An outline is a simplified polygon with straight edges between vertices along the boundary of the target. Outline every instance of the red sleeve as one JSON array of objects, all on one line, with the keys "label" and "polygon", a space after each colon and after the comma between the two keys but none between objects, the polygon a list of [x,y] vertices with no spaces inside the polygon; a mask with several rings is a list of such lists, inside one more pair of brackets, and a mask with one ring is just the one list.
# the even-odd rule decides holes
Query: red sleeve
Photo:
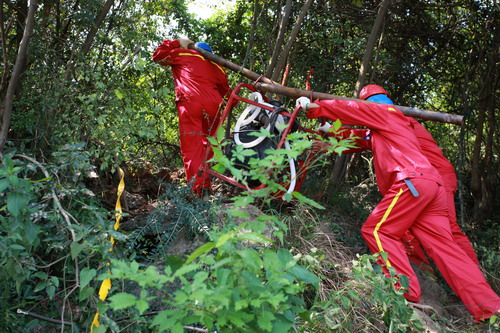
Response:
[{"label": "red sleeve", "polygon": [[372,103],[369,104],[361,102],[341,100],[324,100],[314,102],[321,106],[310,110],[307,114],[307,118],[316,118],[323,117],[334,120],[339,119],[343,124],[350,125],[356,125],[368,127],[372,129],[378,129],[382,130],[387,129],[389,123],[395,118],[405,119],[403,113],[391,105]]},{"label": "red sleeve", "polygon": [[172,51],[180,49],[180,43],[177,39],[175,40],[164,40],[161,45],[157,47],[152,56],[152,60],[161,64],[162,65],[172,65],[175,61],[176,55],[177,57],[177,52]]}]

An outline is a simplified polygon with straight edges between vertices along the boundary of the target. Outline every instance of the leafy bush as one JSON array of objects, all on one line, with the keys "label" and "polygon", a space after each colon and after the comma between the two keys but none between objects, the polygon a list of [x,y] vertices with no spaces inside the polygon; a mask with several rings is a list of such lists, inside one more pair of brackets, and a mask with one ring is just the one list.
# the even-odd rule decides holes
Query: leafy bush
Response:
[{"label": "leafy bush", "polygon": [[[242,226],[228,233],[222,233],[193,252],[181,267],[170,265],[161,272],[151,266],[143,270],[137,262],[127,263],[113,260],[112,275],[113,279],[126,279],[136,282],[141,288],[139,296],[124,292],[110,296],[110,307],[116,310],[132,307],[135,316],[144,314],[153,300],[164,309],[151,320],[150,327],[155,327],[159,331],[183,332],[185,325],[202,325],[210,330],[215,329],[222,332],[287,332],[296,322],[295,316],[308,314],[303,301],[299,296],[309,285],[316,286],[319,280],[316,276],[298,264],[290,252],[285,249],[241,248],[241,242],[269,243],[270,240],[253,231],[245,231]],[[178,285],[173,293],[157,295],[153,290],[169,290],[172,285]]]},{"label": "leafy bush", "polygon": [[407,302],[403,295],[403,291],[395,287],[397,285],[408,286],[408,281],[406,277],[397,275],[392,269],[390,278],[381,273],[380,265],[372,265],[379,258],[374,255],[363,255],[353,262],[353,266],[346,283],[331,293],[328,301],[315,304],[316,313],[311,323],[315,331],[358,332],[388,331],[393,332],[421,332],[425,330],[413,309],[409,307]]},{"label": "leafy bush", "polygon": [[[16,310],[35,306],[43,308],[46,314],[56,313],[56,317],[64,317],[66,302],[76,296],[74,292],[81,288],[80,298],[82,302],[94,293],[94,289],[80,284],[85,271],[85,266],[98,267],[102,257],[109,255],[109,244],[107,237],[111,225],[108,221],[110,214],[99,206],[95,197],[81,182],[84,176],[93,169],[89,162],[89,155],[82,150],[82,145],[64,147],[53,155],[58,164],[45,165],[28,156],[11,153],[4,155],[0,169],[0,255],[0,287],[3,291],[0,306],[3,318],[0,322],[1,331],[24,330],[37,324],[38,320],[26,321],[21,317],[12,315]],[[116,238],[121,238],[117,232]]]}]

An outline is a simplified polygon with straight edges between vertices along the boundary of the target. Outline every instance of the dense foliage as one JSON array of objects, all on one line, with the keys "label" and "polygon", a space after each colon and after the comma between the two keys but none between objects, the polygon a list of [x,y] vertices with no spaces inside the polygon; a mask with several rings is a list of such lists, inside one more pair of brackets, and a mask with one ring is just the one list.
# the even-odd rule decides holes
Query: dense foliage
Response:
[{"label": "dense foliage", "polygon": [[[184,35],[195,41],[207,41],[218,55],[259,73],[267,73],[271,57],[285,48],[276,42],[287,4],[291,5],[289,22],[284,29],[286,41],[305,1],[234,1],[234,6],[221,8],[205,21],[188,12],[189,0],[96,0],[74,1],[46,0],[1,0],[0,5],[2,53],[0,92],[1,139],[7,139],[0,167],[0,331],[5,332],[55,330],[76,332],[89,329],[97,308],[102,315],[100,330],[182,330],[184,326],[231,331],[286,331],[290,328],[313,331],[417,331],[423,329],[401,294],[391,286],[397,277],[384,278],[372,264],[375,257],[362,255],[323,300],[320,284],[337,270],[335,263],[309,248],[301,248],[299,239],[308,241],[320,220],[335,233],[337,240],[358,252],[367,252],[356,229],[338,221],[352,219],[358,227],[378,199],[368,153],[351,159],[343,183],[330,184],[333,163],[311,169],[301,192],[285,196],[310,207],[274,206],[271,190],[283,190],[280,183],[287,153],[277,151],[266,160],[252,162],[253,173],[245,174],[232,167],[237,158],[248,158],[250,154],[239,150],[232,160],[216,149],[218,171],[230,170],[243,181],[257,180],[268,185],[263,191],[248,193],[236,200],[236,207],[258,203],[267,213],[252,224],[232,225],[233,219],[245,215],[235,209],[222,227],[218,213],[221,208],[193,197],[184,185],[170,176],[173,186],[161,186],[148,199],[161,201],[146,220],[146,227],[129,233],[113,230],[118,166],[126,170],[126,183],[145,170],[152,176],[181,167],[172,74],[149,59],[153,50],[164,39]],[[465,116],[464,126],[428,122],[424,123],[456,169],[460,183],[456,209],[462,227],[470,237],[493,289],[500,292],[498,258],[500,169],[498,131],[500,113],[495,103],[498,90],[498,46],[500,42],[500,10],[496,1],[482,0],[391,0],[367,75],[367,82],[384,85],[396,103]],[[375,0],[340,1],[313,1],[285,60],[289,74],[278,73],[288,86],[303,89],[309,71],[312,90],[352,97],[360,64],[380,3]],[[163,255],[173,239],[187,228],[190,236],[203,235],[189,258]],[[107,275],[113,282],[109,303],[98,299],[98,287]],[[287,219],[326,207],[329,213],[288,225]],[[297,154],[308,148],[307,137],[295,134]],[[31,38],[23,38],[31,10],[35,9]],[[235,73],[228,73],[231,86],[246,80]],[[290,109],[295,103],[284,96],[276,96]],[[261,171],[273,165],[273,177],[264,177]],[[20,51],[23,41],[29,41],[25,58]],[[119,245],[111,252],[110,235]],[[266,246],[242,247],[252,241]],[[156,237],[148,239],[147,231],[155,229]],[[499,328],[493,320],[485,329]],[[164,223],[168,218],[179,222],[175,225]],[[306,126],[318,125],[301,119]],[[372,296],[360,300],[359,293]],[[107,274],[112,261],[113,274]],[[266,225],[273,235],[265,234]]]}]

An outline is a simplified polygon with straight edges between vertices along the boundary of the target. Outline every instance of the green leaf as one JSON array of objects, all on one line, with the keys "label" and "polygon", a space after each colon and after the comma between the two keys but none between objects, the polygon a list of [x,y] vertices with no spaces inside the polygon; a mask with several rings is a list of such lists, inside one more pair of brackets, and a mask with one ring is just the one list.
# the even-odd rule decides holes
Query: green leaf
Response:
[{"label": "green leaf", "polygon": [[290,311],[288,311],[284,313],[286,314],[287,312],[291,314],[290,319],[283,315],[279,314],[276,315],[276,318],[274,322],[272,333],[285,333],[290,332],[292,327],[294,323],[293,318],[294,320],[294,314]]},{"label": "green leaf", "polygon": [[127,293],[122,293],[124,292],[113,295],[109,298],[110,302],[110,306],[115,310],[126,309],[124,308],[130,307],[136,304],[137,300],[137,296]]},{"label": "green leaf", "polygon": [[142,299],[137,301],[136,306],[139,311],[140,314],[142,315],[149,307],[149,305],[147,301]]},{"label": "green leaf", "polygon": [[44,280],[48,279],[48,277],[47,273],[40,271],[37,272],[32,275],[32,277],[36,277],[42,280]]},{"label": "green leaf", "polygon": [[257,321],[259,326],[259,327],[268,332],[271,332],[273,327],[272,322],[275,318],[271,311],[267,311],[263,309],[263,310],[258,317]]},{"label": "green leaf", "polygon": [[29,244],[33,244],[37,237],[39,232],[39,227],[30,221],[27,221],[24,227],[25,235],[25,237]]},{"label": "green leaf", "polygon": [[213,242],[207,242],[198,248],[190,255],[186,261],[186,264],[189,264],[201,255],[208,252],[214,248],[215,247],[215,243]]},{"label": "green leaf", "polygon": [[7,199],[7,208],[12,215],[16,217],[19,216],[21,211],[26,208],[31,198],[31,196],[24,193],[18,192],[11,192]]},{"label": "green leaf", "polygon": [[298,279],[306,283],[312,283],[310,284],[318,283],[320,280],[317,276],[308,270],[301,266],[297,265],[295,265],[290,269],[290,273],[296,277]]},{"label": "green leaf", "polygon": [[187,264],[178,269],[174,274],[174,277],[180,277],[186,274],[199,268],[199,266],[200,265],[191,263],[192,264]]},{"label": "green leaf", "polygon": [[338,119],[336,119],[333,126],[335,132],[336,132],[341,128],[342,124],[340,120]]},{"label": "green leaf", "polygon": [[8,247],[15,250],[24,250],[25,248],[25,247],[19,244],[12,244]]},{"label": "green leaf", "polygon": [[234,217],[242,219],[248,219],[250,216],[251,215],[247,212],[241,210],[233,209],[229,211],[232,217]]},{"label": "green leaf", "polygon": [[51,285],[46,288],[46,290],[47,294],[50,300],[52,300],[54,296],[56,289],[56,287],[52,285]]},{"label": "green leaf", "polygon": [[324,209],[326,208],[313,200],[306,197],[301,194],[301,193],[295,191],[291,193],[293,194],[293,196],[301,202],[308,204],[316,208],[320,209]]},{"label": "green leaf", "polygon": [[118,99],[123,99],[123,97],[124,97],[122,93],[119,89],[115,89],[114,92]]},{"label": "green leaf", "polygon": [[83,288],[88,285],[89,282],[95,277],[97,272],[96,271],[95,269],[90,269],[86,267],[82,269],[80,273],[80,288]]},{"label": "green leaf", "polygon": [[230,234],[222,234],[217,241],[216,245],[214,246],[218,247],[222,246],[224,244],[230,239],[232,238],[232,235]]},{"label": "green leaf", "polygon": [[243,240],[245,240],[258,243],[264,243],[264,244],[268,243],[272,243],[272,240],[260,234],[252,232],[246,232],[248,233],[244,233],[238,236],[238,239]]},{"label": "green leaf", "polygon": [[35,286],[34,291],[35,292],[37,292],[46,288],[47,284],[46,281],[44,281],[39,283]]},{"label": "green leaf", "polygon": [[255,198],[248,196],[239,196],[234,199],[234,206],[232,207],[236,208],[249,205],[250,204],[254,203],[255,199]]},{"label": "green leaf", "polygon": [[92,287],[87,286],[86,288],[80,289],[79,297],[79,301],[83,301],[85,300],[93,294],[94,294],[95,289]]},{"label": "green leaf", "polygon": [[6,178],[0,180],[0,192],[4,192],[8,187],[9,186],[9,182]]},{"label": "green leaf", "polygon": [[71,254],[72,259],[76,259],[81,251],[86,247],[84,246],[86,245],[75,242],[73,242],[70,244]]},{"label": "green leaf", "polygon": [[59,279],[57,277],[53,276],[49,278],[51,279],[50,280],[52,284],[56,287],[59,287]]}]

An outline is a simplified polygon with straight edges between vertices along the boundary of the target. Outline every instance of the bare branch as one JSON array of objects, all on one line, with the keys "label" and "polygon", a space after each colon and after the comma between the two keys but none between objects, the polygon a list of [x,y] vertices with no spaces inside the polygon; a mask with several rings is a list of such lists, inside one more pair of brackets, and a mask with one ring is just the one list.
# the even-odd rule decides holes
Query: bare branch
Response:
[{"label": "bare branch", "polygon": [[62,321],[55,319],[43,316],[36,313],[30,311],[26,311],[21,309],[17,309],[17,313],[20,314],[32,317],[38,319],[48,322],[57,324],[62,325],[72,325],[72,323],[68,322]]}]

